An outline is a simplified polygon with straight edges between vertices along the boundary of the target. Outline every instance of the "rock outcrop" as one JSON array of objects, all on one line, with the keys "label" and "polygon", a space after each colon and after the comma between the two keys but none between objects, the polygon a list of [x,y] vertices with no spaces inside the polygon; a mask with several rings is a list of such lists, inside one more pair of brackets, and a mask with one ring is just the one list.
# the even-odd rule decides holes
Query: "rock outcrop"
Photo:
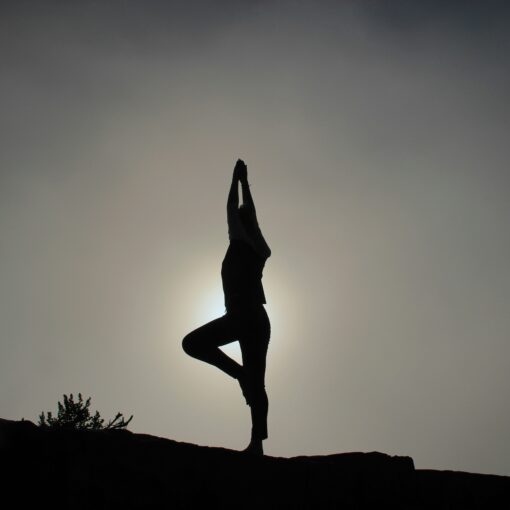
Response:
[{"label": "rock outcrop", "polygon": [[204,447],[122,430],[83,431],[77,430],[45,430],[28,421],[0,420],[0,451],[2,502],[13,501],[7,508],[34,508],[38,505],[49,505],[54,509],[179,508],[376,508],[387,507],[395,509],[424,508],[507,508],[510,503],[510,477],[444,471],[416,470],[411,457],[395,457],[376,452],[285,458],[257,457],[221,448]]}]

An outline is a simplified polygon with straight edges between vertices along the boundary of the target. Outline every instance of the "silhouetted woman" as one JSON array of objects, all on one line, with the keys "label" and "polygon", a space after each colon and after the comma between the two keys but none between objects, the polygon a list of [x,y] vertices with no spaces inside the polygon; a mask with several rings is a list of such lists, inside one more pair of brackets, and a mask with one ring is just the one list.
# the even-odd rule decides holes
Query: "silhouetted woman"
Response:
[{"label": "silhouetted woman", "polygon": [[[243,160],[238,160],[234,169],[232,182],[227,202],[227,217],[230,243],[223,261],[221,271],[226,311],[225,315],[206,324],[188,334],[182,342],[184,351],[191,356],[214,365],[238,381],[247,403],[251,409],[252,428],[251,441],[245,452],[263,455],[262,441],[268,437],[267,428],[268,401],[264,382],[266,363],[266,356],[270,335],[270,323],[265,309],[263,305],[266,301],[261,280],[265,262],[272,253],[263,237],[257,222],[256,213],[247,178],[247,168]],[[241,348],[243,366],[224,353],[219,347],[238,340]],[[243,203],[239,208],[238,183],[241,184]]]}]

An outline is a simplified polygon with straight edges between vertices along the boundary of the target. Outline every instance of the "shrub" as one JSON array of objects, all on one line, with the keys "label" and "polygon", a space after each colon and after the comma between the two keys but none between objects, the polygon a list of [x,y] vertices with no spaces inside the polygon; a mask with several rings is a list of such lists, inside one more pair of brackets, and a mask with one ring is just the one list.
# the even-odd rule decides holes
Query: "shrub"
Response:
[{"label": "shrub", "polygon": [[81,393],[78,393],[78,401],[74,401],[73,394],[67,395],[63,395],[64,403],[58,402],[58,413],[56,418],[54,418],[51,411],[47,412],[47,417],[43,411],[39,416],[39,420],[38,425],[42,427],[53,428],[92,429],[92,430],[107,429],[123,429],[129,424],[133,417],[133,415],[126,421],[121,413],[117,413],[117,415],[105,425],[98,411],[91,417],[89,408],[91,399],[90,397],[84,402]]}]

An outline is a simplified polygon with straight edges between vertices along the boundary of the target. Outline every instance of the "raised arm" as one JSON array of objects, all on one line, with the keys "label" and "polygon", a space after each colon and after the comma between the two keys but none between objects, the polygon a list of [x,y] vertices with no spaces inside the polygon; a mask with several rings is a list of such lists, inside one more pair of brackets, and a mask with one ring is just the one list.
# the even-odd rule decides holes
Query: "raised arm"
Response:
[{"label": "raised arm", "polygon": [[251,226],[247,231],[248,238],[250,243],[259,254],[265,258],[267,258],[271,255],[271,251],[261,232],[257,219],[255,206],[248,182],[247,175],[247,170],[245,165],[245,171],[241,174],[240,179],[242,191],[243,207],[249,217],[249,223]]},{"label": "raised arm", "polygon": [[[272,254],[262,234],[257,221],[255,208],[252,196],[249,187],[247,176],[247,168],[245,164],[242,160],[238,160],[235,166],[230,190],[227,202],[227,216],[230,239],[240,239],[251,245],[260,256],[267,258]],[[239,181],[241,184],[243,201],[242,210],[244,220],[241,219],[241,213],[239,207],[239,196],[238,187]]]},{"label": "raised arm", "polygon": [[237,177],[234,172],[227,200],[227,214],[237,211],[239,204],[239,200],[238,185],[239,181]]},{"label": "raised arm", "polygon": [[256,221],[256,212],[254,202],[251,194],[250,187],[248,183],[247,175],[245,175],[241,180],[240,178],[242,193],[243,205],[247,210],[254,218]]},{"label": "raised arm", "polygon": [[240,172],[242,167],[246,168],[242,160],[238,160],[234,169],[232,180],[227,200],[227,219],[229,235],[229,238],[246,239],[246,234],[240,220],[238,211],[239,205],[239,197],[238,186],[240,178]]}]

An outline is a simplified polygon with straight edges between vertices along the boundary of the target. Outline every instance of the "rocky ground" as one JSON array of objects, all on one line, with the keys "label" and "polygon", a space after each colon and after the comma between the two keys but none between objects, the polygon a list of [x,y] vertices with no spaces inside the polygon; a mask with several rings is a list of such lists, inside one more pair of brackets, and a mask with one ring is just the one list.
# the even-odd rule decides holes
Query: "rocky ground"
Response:
[{"label": "rocky ground", "polygon": [[259,458],[226,449],[199,446],[124,430],[83,431],[77,430],[45,430],[28,421],[0,420],[0,472],[2,501],[11,503],[3,508],[34,508],[38,505],[69,509],[166,508],[364,508],[423,509],[510,508],[510,477],[476,474],[448,471],[416,470],[411,457],[396,457],[377,452],[279,458],[267,456]]}]

